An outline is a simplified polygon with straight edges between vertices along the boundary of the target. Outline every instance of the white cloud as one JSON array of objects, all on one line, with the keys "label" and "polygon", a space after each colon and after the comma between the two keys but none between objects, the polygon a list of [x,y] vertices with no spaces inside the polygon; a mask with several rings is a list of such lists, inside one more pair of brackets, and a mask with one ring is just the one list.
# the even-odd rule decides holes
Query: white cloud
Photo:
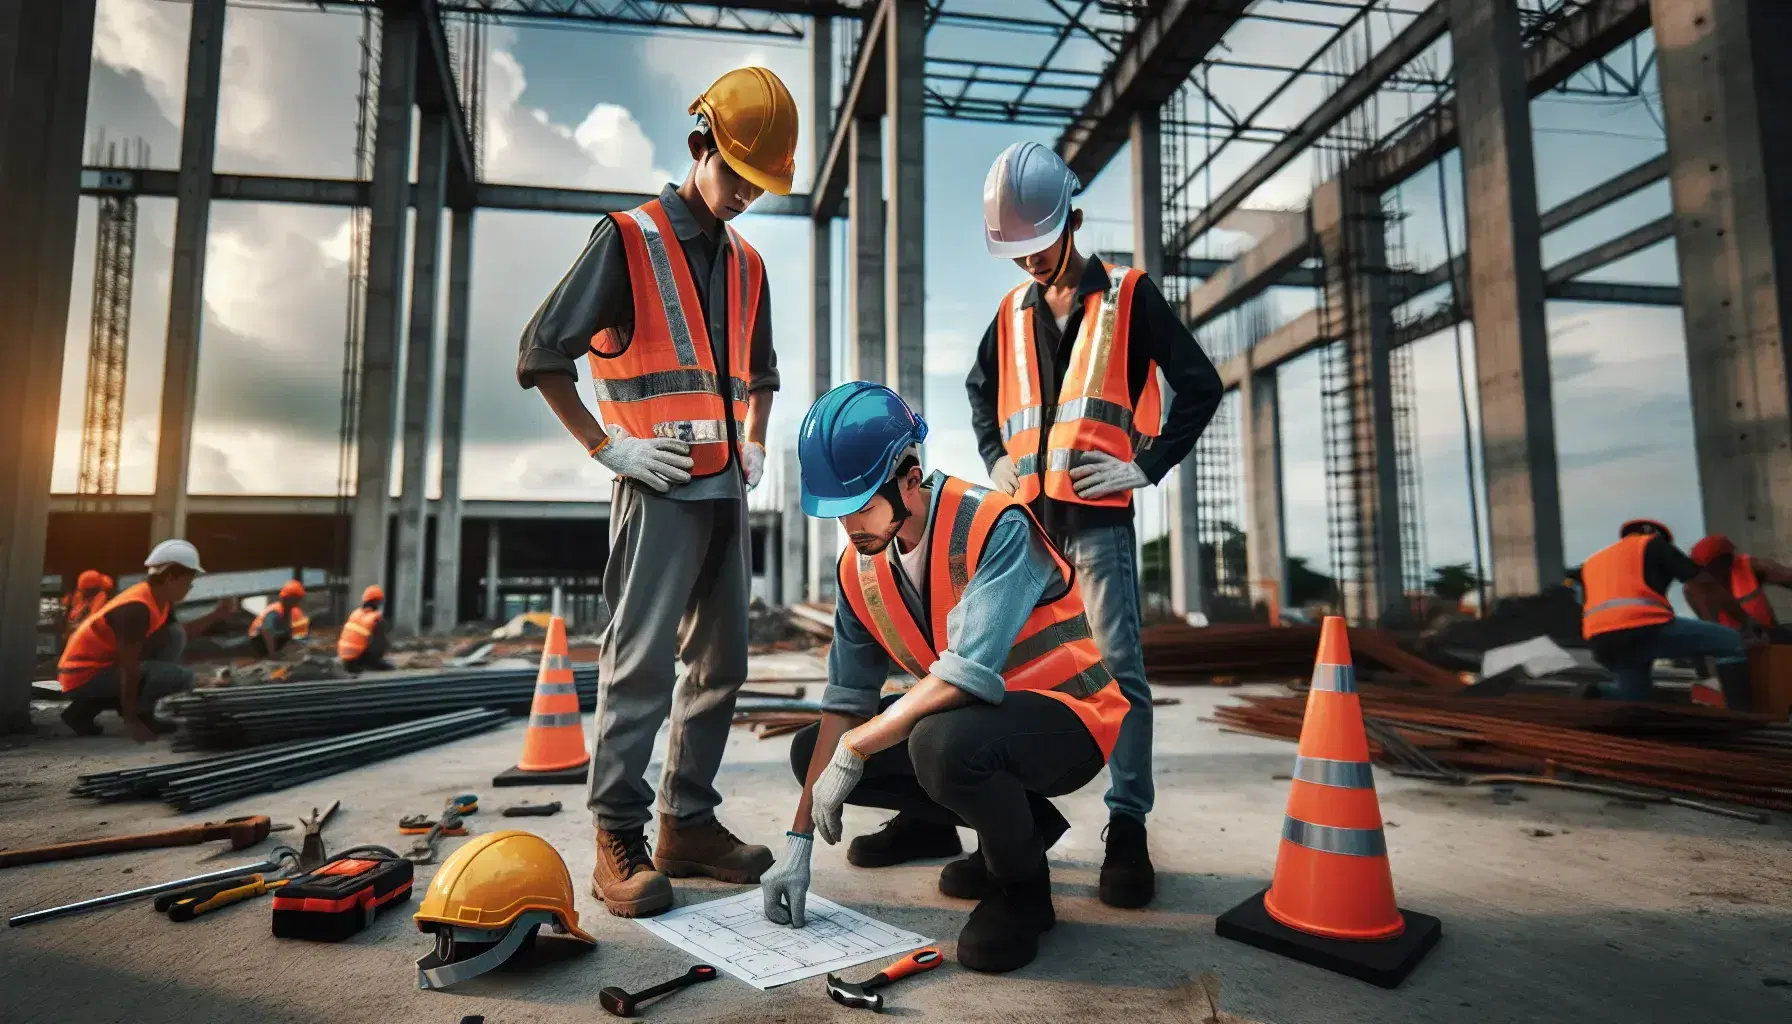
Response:
[{"label": "white cloud", "polygon": [[183,5],[140,0],[100,0],[96,13],[94,36],[94,58],[120,71],[138,73],[159,110],[175,125],[180,124],[185,90],[186,55],[191,9]]},{"label": "white cloud", "polygon": [[954,327],[931,327],[926,329],[924,338],[925,352],[924,364],[926,375],[930,377],[951,377],[961,382],[974,363],[980,339],[972,336],[968,331]]}]

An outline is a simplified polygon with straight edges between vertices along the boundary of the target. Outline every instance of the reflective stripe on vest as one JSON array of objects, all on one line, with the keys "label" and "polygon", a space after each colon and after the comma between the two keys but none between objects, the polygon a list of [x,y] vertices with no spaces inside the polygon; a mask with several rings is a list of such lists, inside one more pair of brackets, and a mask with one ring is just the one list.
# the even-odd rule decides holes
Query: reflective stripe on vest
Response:
[{"label": "reflective stripe on vest", "polygon": [[751,340],[759,312],[765,267],[757,252],[730,226],[720,258],[725,261],[724,289],[726,372],[719,366],[703,301],[663,206],[655,199],[634,210],[612,215],[628,261],[634,322],[625,342],[614,342],[624,331],[604,331],[592,339],[589,362],[601,418],[607,426],[621,427],[634,436],[677,439],[690,444],[694,478],[726,471],[732,458],[729,443],[744,436],[749,382]]},{"label": "reflective stripe on vest", "polygon": [[[1129,348],[1130,318],[1134,290],[1143,273],[1130,268],[1110,265],[1108,288],[1085,297],[1081,324],[1055,403],[1047,402],[1041,387],[1032,309],[1026,302],[1027,286],[1014,289],[1004,299],[997,317],[999,371],[998,412],[1005,451],[1015,466],[1019,483],[1014,497],[1029,503],[1043,491],[1057,501],[1125,508],[1132,501],[1128,492],[1092,500],[1077,497],[1067,472],[1097,450],[1128,461],[1151,445],[1160,426],[1161,398],[1157,370],[1153,364],[1135,406],[1131,393]],[[1039,433],[1049,419],[1052,425],[1047,437]]]},{"label": "reflective stripe on vest", "polygon": [[[1046,535],[1019,500],[937,473],[930,482],[936,493],[930,509],[928,567],[925,587],[928,623],[917,622],[898,589],[889,553],[865,556],[848,546],[839,563],[841,593],[859,619],[896,662],[920,679],[947,646],[947,618],[965,593],[996,520],[1009,509],[1020,508],[1043,541]],[[1105,756],[1111,749],[1128,704],[1100,657],[1070,565],[1048,540],[1046,545],[1063,579],[1070,581],[1063,594],[1036,607],[1018,632],[1002,672],[1008,691],[1046,690],[1068,703],[1090,729]]]},{"label": "reflective stripe on vest", "polygon": [[1667,623],[1675,617],[1672,606],[1662,594],[1649,587],[1644,572],[1645,551],[1653,538],[1645,534],[1632,534],[1589,557],[1581,569],[1583,591],[1582,634],[1589,639],[1600,634]]},{"label": "reflective stripe on vest", "polygon": [[[1777,624],[1776,616],[1753,567],[1751,556],[1736,553],[1732,558],[1729,587],[1737,602],[1755,623],[1763,628],[1771,628]],[[1719,611],[1717,615],[1718,622],[1739,630],[1743,624],[1732,615]]]},{"label": "reflective stripe on vest", "polygon": [[98,671],[117,663],[117,639],[105,617],[113,610],[129,603],[141,603],[148,609],[149,622],[145,637],[154,633],[169,621],[170,609],[157,604],[147,582],[140,582],[122,591],[82,622],[69,639],[58,664],[58,681],[65,693],[88,682]]}]

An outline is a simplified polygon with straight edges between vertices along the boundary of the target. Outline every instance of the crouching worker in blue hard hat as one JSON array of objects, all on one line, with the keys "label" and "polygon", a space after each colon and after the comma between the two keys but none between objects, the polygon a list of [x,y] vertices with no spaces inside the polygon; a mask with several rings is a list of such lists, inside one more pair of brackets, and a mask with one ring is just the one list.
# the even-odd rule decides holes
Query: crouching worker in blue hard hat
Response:
[{"label": "crouching worker in blue hard hat", "polygon": [[[940,473],[924,478],[918,458],[927,427],[891,389],[854,381],[825,394],[806,415],[799,438],[803,508],[811,517],[840,519],[852,540],[839,560],[835,628],[821,722],[794,737],[791,766],[805,784],[783,855],[763,877],[766,916],[775,923],[803,926],[813,835],[832,845],[841,839],[843,804],[883,808],[978,832],[980,850],[943,868],[938,886],[947,896],[979,900],[958,940],[958,958],[965,967],[988,972],[1014,971],[1035,959],[1039,937],[1055,923],[1046,853],[1070,825],[1048,799],[1082,788],[1102,770],[1130,705],[1100,659],[1071,567],[1021,501]],[[903,695],[879,701],[890,658],[920,681]]]}]

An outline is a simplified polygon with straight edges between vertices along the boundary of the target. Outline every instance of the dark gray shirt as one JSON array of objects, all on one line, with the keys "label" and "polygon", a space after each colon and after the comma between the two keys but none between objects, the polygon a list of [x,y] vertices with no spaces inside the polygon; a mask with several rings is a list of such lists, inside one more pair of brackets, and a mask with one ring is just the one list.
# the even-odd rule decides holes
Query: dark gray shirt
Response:
[{"label": "dark gray shirt", "polygon": [[[613,220],[607,216],[599,219],[582,254],[530,320],[520,338],[517,377],[522,388],[533,388],[541,374],[562,374],[579,378],[577,360],[589,352],[593,336],[610,328],[625,338],[633,334],[634,305],[625,247]],[[658,196],[689,266],[705,316],[718,376],[726,380],[730,373],[727,333],[728,318],[726,294],[728,235],[719,225],[714,235],[704,233],[673,185],[667,184]],[[772,341],[768,275],[762,279],[749,355],[748,392],[777,391],[780,383]],[[730,443],[730,470],[673,487],[666,496],[680,500],[707,500],[744,497],[744,482]],[[733,418],[726,415],[733,441]]]}]

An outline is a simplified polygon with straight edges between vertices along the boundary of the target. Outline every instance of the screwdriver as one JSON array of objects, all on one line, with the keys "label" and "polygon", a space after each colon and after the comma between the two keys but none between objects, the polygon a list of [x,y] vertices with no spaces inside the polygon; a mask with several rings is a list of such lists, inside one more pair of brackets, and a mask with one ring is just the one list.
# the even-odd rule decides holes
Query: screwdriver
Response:
[{"label": "screwdriver", "polygon": [[263,875],[257,874],[244,879],[233,879],[164,895],[156,901],[156,909],[165,911],[171,921],[189,921],[198,916],[229,905],[264,894],[287,884],[287,879],[267,880]]}]

